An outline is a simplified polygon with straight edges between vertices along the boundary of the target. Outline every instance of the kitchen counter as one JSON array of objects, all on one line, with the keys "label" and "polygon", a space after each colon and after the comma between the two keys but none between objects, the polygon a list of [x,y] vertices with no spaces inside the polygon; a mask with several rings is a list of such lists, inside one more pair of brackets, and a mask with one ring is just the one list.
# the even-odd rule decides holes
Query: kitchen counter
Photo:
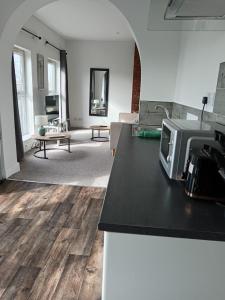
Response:
[{"label": "kitchen counter", "polygon": [[218,300],[225,299],[224,279],[225,275],[225,262],[224,258],[225,248],[225,210],[224,206],[204,201],[194,200],[186,196],[182,182],[173,181],[168,178],[159,161],[159,140],[143,139],[131,136],[132,129],[130,125],[124,125],[121,132],[119,143],[110,178],[99,225],[99,229],[104,231],[104,244],[102,300],[147,300],[151,299],[158,300],[187,300],[191,299],[206,300]]},{"label": "kitchen counter", "polygon": [[167,176],[162,167],[159,160],[159,140],[147,139],[143,139],[132,136],[132,129],[131,125],[124,124],[122,129],[116,154],[109,182],[102,212],[98,228],[104,231],[111,232],[159,236],[218,241],[225,241],[225,210],[224,206],[211,202],[190,199],[185,193],[183,183],[171,180]]}]

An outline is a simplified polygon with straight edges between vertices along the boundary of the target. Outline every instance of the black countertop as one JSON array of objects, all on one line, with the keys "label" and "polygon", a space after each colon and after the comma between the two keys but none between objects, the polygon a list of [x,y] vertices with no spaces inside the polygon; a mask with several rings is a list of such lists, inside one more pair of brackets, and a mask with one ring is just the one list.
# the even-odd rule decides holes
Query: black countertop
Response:
[{"label": "black countertop", "polygon": [[161,236],[209,240],[225,241],[225,207],[212,202],[202,201],[192,199],[187,196],[184,191],[183,183],[169,179],[163,169],[159,161],[159,141],[151,139],[143,139],[132,136],[132,130],[131,125],[124,125],[122,129],[116,154],[109,182],[102,212],[98,228],[103,231]]}]

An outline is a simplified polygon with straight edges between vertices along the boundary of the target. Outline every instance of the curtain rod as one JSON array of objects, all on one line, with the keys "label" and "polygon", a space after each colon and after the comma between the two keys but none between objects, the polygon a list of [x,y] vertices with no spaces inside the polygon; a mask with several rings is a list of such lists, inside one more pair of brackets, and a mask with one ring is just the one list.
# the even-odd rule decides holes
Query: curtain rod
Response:
[{"label": "curtain rod", "polygon": [[57,47],[48,41],[46,40],[45,44],[48,45],[49,45],[58,50],[59,51],[63,51],[63,50]]},{"label": "curtain rod", "polygon": [[[39,40],[43,39],[41,38],[43,37],[39,36],[31,31],[23,27],[20,29],[27,33],[39,39]],[[66,51],[64,50],[63,50],[57,47],[51,43],[47,40],[45,42],[46,45],[49,45],[56,49],[56,50],[61,51]]]},{"label": "curtain rod", "polygon": [[20,29],[27,33],[39,39],[39,40],[43,39],[41,38],[43,37],[39,36],[31,31],[23,27]]}]

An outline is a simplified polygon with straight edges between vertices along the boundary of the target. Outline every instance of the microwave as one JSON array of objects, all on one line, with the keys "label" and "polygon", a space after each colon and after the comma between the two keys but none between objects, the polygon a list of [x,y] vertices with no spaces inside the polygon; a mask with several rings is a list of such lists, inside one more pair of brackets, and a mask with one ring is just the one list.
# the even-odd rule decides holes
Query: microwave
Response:
[{"label": "microwave", "polygon": [[213,124],[202,122],[195,120],[171,119],[164,119],[162,123],[162,131],[160,145],[160,160],[164,169],[167,174],[169,178],[177,180],[182,180],[185,167],[185,163],[187,158],[187,145],[189,140],[194,137],[202,141],[202,144],[208,140],[214,140],[214,133]]}]

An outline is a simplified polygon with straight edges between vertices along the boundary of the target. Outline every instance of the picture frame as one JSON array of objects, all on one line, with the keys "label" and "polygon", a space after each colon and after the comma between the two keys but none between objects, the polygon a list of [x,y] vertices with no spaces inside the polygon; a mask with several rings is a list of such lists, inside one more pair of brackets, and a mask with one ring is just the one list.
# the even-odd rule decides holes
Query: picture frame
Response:
[{"label": "picture frame", "polygon": [[37,54],[37,76],[38,88],[39,90],[44,89],[44,56],[41,54]]}]

